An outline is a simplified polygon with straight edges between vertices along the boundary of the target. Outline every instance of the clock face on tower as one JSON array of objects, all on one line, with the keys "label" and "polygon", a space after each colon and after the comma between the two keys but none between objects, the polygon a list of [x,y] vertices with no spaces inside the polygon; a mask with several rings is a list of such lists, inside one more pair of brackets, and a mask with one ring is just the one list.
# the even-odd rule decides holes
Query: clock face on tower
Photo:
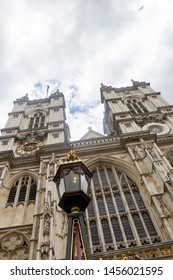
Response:
[{"label": "clock face on tower", "polygon": [[163,135],[169,133],[170,129],[166,124],[153,122],[151,123],[149,123],[142,127],[142,130],[150,130],[148,131],[152,134]]},{"label": "clock face on tower", "polygon": [[16,153],[19,155],[28,155],[32,154],[39,149],[39,144],[36,142],[30,142],[23,145],[21,145],[16,149]]},{"label": "clock face on tower", "polygon": [[155,126],[157,125],[153,126],[155,125],[149,127],[150,133],[156,133],[157,134],[162,132],[163,131],[163,127],[159,126]]}]

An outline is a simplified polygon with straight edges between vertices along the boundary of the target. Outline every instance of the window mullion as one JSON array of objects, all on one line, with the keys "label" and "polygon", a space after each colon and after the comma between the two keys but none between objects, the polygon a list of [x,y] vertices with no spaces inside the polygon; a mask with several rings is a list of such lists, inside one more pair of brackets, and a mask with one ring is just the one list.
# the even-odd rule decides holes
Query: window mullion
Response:
[{"label": "window mullion", "polygon": [[[92,179],[91,184],[91,191],[93,203],[95,214],[95,218],[98,232],[101,246],[102,246],[103,251],[105,251],[104,239],[103,235],[102,228],[100,220],[100,216],[99,211],[97,204],[97,200],[96,196],[94,183]],[[90,222],[92,219],[93,218],[90,218]],[[98,177],[98,172],[97,175]]]},{"label": "window mullion", "polygon": [[[96,205],[97,213],[98,217],[97,215],[98,221],[98,231],[100,235],[100,239],[103,250],[104,251],[106,251],[105,241],[104,239],[104,235],[102,227],[101,218],[98,205],[96,200]],[[101,196],[103,193],[102,186],[100,176],[99,169],[97,166],[97,169],[96,169],[99,182],[99,183],[101,190]]]},{"label": "window mullion", "polygon": [[[114,196],[115,192],[113,192],[113,196],[114,198],[113,200],[115,209],[116,209],[117,216],[120,228],[122,233],[123,239],[125,244],[127,244],[127,239],[125,234],[123,225],[121,219],[121,215],[118,210],[118,208],[115,202],[115,198]],[[118,192],[121,185],[120,184],[119,178],[117,172],[118,171],[116,171],[114,166],[112,166],[112,170],[117,184]]]},{"label": "window mullion", "polygon": [[27,213],[27,209],[28,205],[29,196],[31,185],[31,178],[30,175],[27,183],[26,195],[25,193],[24,209],[22,219],[22,223],[24,223]]},{"label": "window mullion", "polygon": [[15,198],[13,205],[12,211],[9,221],[9,225],[13,224],[15,218],[16,210],[17,205],[20,191],[21,187],[22,177],[19,178],[19,182],[18,184],[16,193]]},{"label": "window mullion", "polygon": [[[116,243],[116,242],[113,229],[112,226],[110,215],[109,210],[106,199],[105,194],[103,187],[102,185],[103,193],[103,199],[105,206],[106,213],[109,227],[111,235],[112,241],[115,247]],[[107,183],[108,183],[108,176],[106,168],[104,166],[104,172],[106,177]],[[108,184],[109,185],[109,191],[108,196],[109,194],[111,198],[110,187],[110,185]]]}]

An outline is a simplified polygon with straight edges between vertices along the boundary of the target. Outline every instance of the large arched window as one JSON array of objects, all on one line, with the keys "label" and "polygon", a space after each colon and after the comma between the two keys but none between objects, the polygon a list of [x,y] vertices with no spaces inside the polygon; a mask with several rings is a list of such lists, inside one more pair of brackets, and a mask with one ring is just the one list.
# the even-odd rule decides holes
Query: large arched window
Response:
[{"label": "large arched window", "polygon": [[28,201],[34,201],[36,196],[37,183],[36,182],[31,176],[23,176],[21,177],[15,181],[10,190],[9,195],[7,201],[7,203],[16,203]]},{"label": "large arched window", "polygon": [[4,216],[6,217],[3,222],[4,227],[5,226],[12,226],[22,224],[31,224],[33,221],[33,216],[35,204],[37,185],[36,179],[30,175],[28,174],[29,175],[24,175],[17,178],[11,186],[9,192],[4,210]]},{"label": "large arched window", "polygon": [[103,166],[93,170],[93,187],[90,194],[92,199],[86,212],[89,239],[91,243],[90,246],[93,252],[99,251],[114,250],[121,248],[125,248],[138,246],[160,242],[160,238],[158,234],[155,226],[152,220],[150,212],[146,204],[138,187],[134,181],[123,172],[116,170],[115,166],[107,167]]}]

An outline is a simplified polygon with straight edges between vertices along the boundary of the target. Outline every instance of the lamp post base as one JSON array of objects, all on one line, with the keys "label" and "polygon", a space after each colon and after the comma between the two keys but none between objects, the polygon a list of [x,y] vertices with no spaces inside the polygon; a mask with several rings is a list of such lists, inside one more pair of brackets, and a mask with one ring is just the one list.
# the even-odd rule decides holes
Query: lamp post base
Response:
[{"label": "lamp post base", "polygon": [[91,260],[92,258],[89,249],[88,242],[86,234],[86,228],[84,223],[83,214],[82,212],[77,212],[77,208],[73,213],[68,214],[69,223],[68,224],[67,246],[66,251],[66,259],[69,260],[76,260],[74,259],[80,260],[82,259],[87,260]]}]

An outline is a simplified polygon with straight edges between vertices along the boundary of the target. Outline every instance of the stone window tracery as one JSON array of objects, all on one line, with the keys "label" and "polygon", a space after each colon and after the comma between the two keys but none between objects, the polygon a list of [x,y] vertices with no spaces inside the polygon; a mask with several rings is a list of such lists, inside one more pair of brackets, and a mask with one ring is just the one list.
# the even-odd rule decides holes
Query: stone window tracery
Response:
[{"label": "stone window tracery", "polygon": [[10,190],[7,201],[7,205],[9,203],[14,203],[25,202],[25,199],[26,201],[28,196],[28,201],[34,201],[36,196],[37,183],[36,182],[31,176],[24,176],[15,181]]},{"label": "stone window tracery", "polygon": [[95,252],[98,250],[103,251],[111,250],[121,248],[126,248],[134,246],[139,246],[145,244],[150,244],[161,241],[146,205],[143,199],[139,189],[135,182],[123,172],[116,170],[115,166],[109,167],[103,166],[94,170],[93,171],[93,187],[91,193],[90,193],[92,200],[86,211],[86,222],[88,226],[88,231],[90,238],[90,246],[92,251]]},{"label": "stone window tracery", "polygon": [[32,117],[31,115],[28,128],[30,129],[37,128],[41,128],[45,126],[45,114],[42,112],[37,112],[39,113],[35,113]]},{"label": "stone window tracery", "polygon": [[133,99],[129,98],[131,99],[127,99],[125,102],[130,111],[134,114],[141,114],[141,113],[143,114],[148,112],[148,109],[145,107],[140,99]]},{"label": "stone window tracery", "polygon": [[28,241],[23,235],[18,232],[11,232],[0,239],[0,260],[27,260],[29,257],[29,250]]}]

